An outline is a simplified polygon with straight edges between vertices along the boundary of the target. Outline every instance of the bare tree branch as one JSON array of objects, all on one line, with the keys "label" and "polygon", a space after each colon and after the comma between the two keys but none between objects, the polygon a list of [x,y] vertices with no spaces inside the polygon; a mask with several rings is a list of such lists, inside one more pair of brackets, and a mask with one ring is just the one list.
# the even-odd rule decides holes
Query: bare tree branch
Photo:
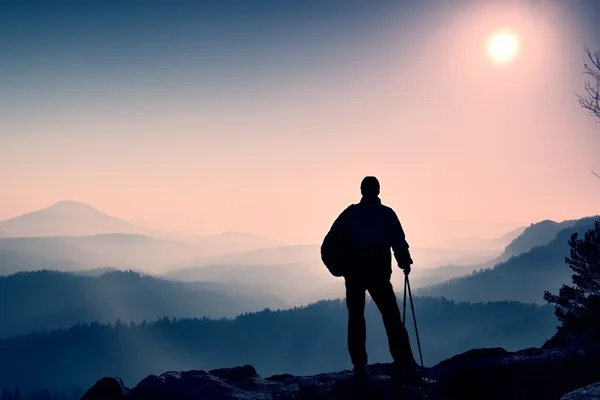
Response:
[{"label": "bare tree branch", "polygon": [[587,94],[583,96],[576,94],[582,107],[586,109],[600,121],[600,51],[592,52],[589,48],[585,47],[584,50],[587,54],[591,64],[584,64],[584,74],[591,76],[591,80],[585,83],[584,88]]},{"label": "bare tree branch", "polygon": [[600,175],[599,175],[595,172],[592,170],[591,171],[596,177],[600,178]]}]

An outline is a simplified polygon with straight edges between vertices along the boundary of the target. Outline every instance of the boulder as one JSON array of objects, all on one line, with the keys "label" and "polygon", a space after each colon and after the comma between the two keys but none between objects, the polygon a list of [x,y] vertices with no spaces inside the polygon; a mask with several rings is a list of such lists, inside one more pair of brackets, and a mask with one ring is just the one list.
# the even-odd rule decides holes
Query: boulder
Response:
[{"label": "boulder", "polygon": [[264,378],[250,365],[204,371],[167,372],[159,376],[152,375],[144,379],[131,389],[125,387],[119,378],[103,378],[84,394],[82,400],[117,400],[168,399],[172,400],[213,399],[217,400],[234,399],[262,400],[363,399],[383,400],[400,398],[412,400],[421,399],[439,400],[466,399],[512,400],[528,399],[563,400],[595,399],[600,391],[600,379],[600,340],[597,330],[566,335],[561,333],[547,342],[542,348],[531,348],[509,353],[503,348],[474,349],[445,360],[431,368],[422,369],[423,380],[420,385],[412,386],[404,384],[395,374],[391,364],[377,364],[368,366],[369,377],[367,381],[356,380],[348,370],[311,376],[278,375]]},{"label": "boulder", "polygon": [[560,399],[563,400],[600,400],[600,382],[595,383],[576,390],[567,394]]}]

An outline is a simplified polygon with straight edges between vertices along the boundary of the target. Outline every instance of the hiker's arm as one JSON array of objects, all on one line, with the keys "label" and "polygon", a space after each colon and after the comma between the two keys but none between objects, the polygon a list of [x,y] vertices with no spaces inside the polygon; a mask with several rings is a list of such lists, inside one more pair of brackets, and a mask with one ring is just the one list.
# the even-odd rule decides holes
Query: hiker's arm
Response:
[{"label": "hiker's arm", "polygon": [[409,250],[409,245],[406,240],[405,233],[399,220],[395,212],[392,209],[390,218],[391,226],[391,244],[394,255],[399,267],[403,269],[407,268],[410,272],[410,266],[413,262]]}]

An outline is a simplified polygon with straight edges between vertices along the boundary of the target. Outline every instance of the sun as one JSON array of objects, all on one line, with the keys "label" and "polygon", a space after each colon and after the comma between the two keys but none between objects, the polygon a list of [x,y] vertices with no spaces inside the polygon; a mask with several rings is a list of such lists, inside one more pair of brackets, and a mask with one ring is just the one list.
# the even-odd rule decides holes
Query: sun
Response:
[{"label": "sun", "polygon": [[508,32],[497,32],[487,41],[487,53],[492,59],[494,61],[498,63],[506,63],[512,61],[517,55],[519,51],[519,40],[515,34]]}]

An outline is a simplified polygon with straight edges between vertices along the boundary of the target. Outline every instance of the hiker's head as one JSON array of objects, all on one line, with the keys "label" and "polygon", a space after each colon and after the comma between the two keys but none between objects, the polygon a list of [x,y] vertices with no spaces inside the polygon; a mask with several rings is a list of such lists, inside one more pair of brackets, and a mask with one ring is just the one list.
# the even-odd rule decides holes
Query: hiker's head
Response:
[{"label": "hiker's head", "polygon": [[380,191],[380,186],[379,182],[377,178],[373,176],[367,176],[362,180],[361,185],[361,194],[365,197],[375,197],[379,195]]}]

